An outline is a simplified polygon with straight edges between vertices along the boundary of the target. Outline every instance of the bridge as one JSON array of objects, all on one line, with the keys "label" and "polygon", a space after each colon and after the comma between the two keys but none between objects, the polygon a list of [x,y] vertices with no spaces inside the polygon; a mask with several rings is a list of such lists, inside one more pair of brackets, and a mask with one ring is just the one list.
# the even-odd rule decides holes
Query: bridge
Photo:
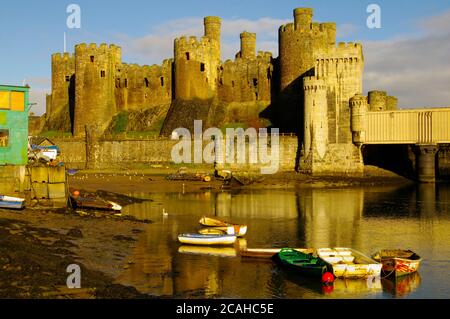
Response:
[{"label": "bridge", "polygon": [[357,144],[405,144],[414,145],[414,150],[417,157],[417,170],[419,180],[423,182],[435,182],[435,156],[439,148],[439,144],[450,144],[450,108],[431,108],[429,109],[414,109],[391,111],[379,111],[367,112],[365,115],[365,132],[354,141]]}]

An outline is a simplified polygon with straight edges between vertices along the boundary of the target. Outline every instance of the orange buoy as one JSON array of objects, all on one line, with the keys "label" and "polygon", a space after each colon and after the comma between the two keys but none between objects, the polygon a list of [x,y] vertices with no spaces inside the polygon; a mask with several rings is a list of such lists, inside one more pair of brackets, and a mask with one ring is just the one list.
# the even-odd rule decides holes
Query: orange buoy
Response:
[{"label": "orange buoy", "polygon": [[80,193],[79,191],[74,191],[73,195],[77,197],[81,194]]}]

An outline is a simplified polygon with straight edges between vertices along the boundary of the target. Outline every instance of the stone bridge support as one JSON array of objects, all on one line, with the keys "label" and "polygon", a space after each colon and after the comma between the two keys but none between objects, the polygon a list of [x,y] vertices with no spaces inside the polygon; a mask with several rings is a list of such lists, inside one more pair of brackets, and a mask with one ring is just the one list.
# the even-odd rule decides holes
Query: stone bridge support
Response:
[{"label": "stone bridge support", "polygon": [[435,183],[436,179],[436,169],[435,165],[436,161],[436,155],[439,149],[439,145],[424,145],[418,144],[413,147],[416,158],[416,168],[417,178],[419,182],[424,183]]}]

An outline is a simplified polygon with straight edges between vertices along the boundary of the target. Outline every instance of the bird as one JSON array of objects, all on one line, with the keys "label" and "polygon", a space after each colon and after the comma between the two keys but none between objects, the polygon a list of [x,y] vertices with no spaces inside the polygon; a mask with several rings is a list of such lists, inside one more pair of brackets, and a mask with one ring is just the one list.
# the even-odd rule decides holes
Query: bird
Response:
[{"label": "bird", "polygon": [[170,215],[165,211],[167,210],[163,209],[163,217],[167,217]]}]

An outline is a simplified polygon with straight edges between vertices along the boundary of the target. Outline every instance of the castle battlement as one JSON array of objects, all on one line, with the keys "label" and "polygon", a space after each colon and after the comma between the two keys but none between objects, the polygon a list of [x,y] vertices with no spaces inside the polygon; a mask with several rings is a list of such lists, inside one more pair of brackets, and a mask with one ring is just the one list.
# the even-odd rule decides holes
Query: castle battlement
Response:
[{"label": "castle battlement", "polygon": [[67,52],[63,53],[55,53],[51,55],[52,61],[56,62],[57,61],[65,61],[74,59],[75,57],[74,55]]},{"label": "castle battlement", "polygon": [[194,36],[182,36],[180,37],[175,39],[175,46],[194,46],[209,45],[211,41],[208,37],[204,36],[200,37]]},{"label": "castle battlement", "polygon": [[305,92],[306,91],[311,91],[326,90],[327,88],[325,81],[314,76],[309,76],[311,77],[305,77],[303,80],[303,84]]}]

